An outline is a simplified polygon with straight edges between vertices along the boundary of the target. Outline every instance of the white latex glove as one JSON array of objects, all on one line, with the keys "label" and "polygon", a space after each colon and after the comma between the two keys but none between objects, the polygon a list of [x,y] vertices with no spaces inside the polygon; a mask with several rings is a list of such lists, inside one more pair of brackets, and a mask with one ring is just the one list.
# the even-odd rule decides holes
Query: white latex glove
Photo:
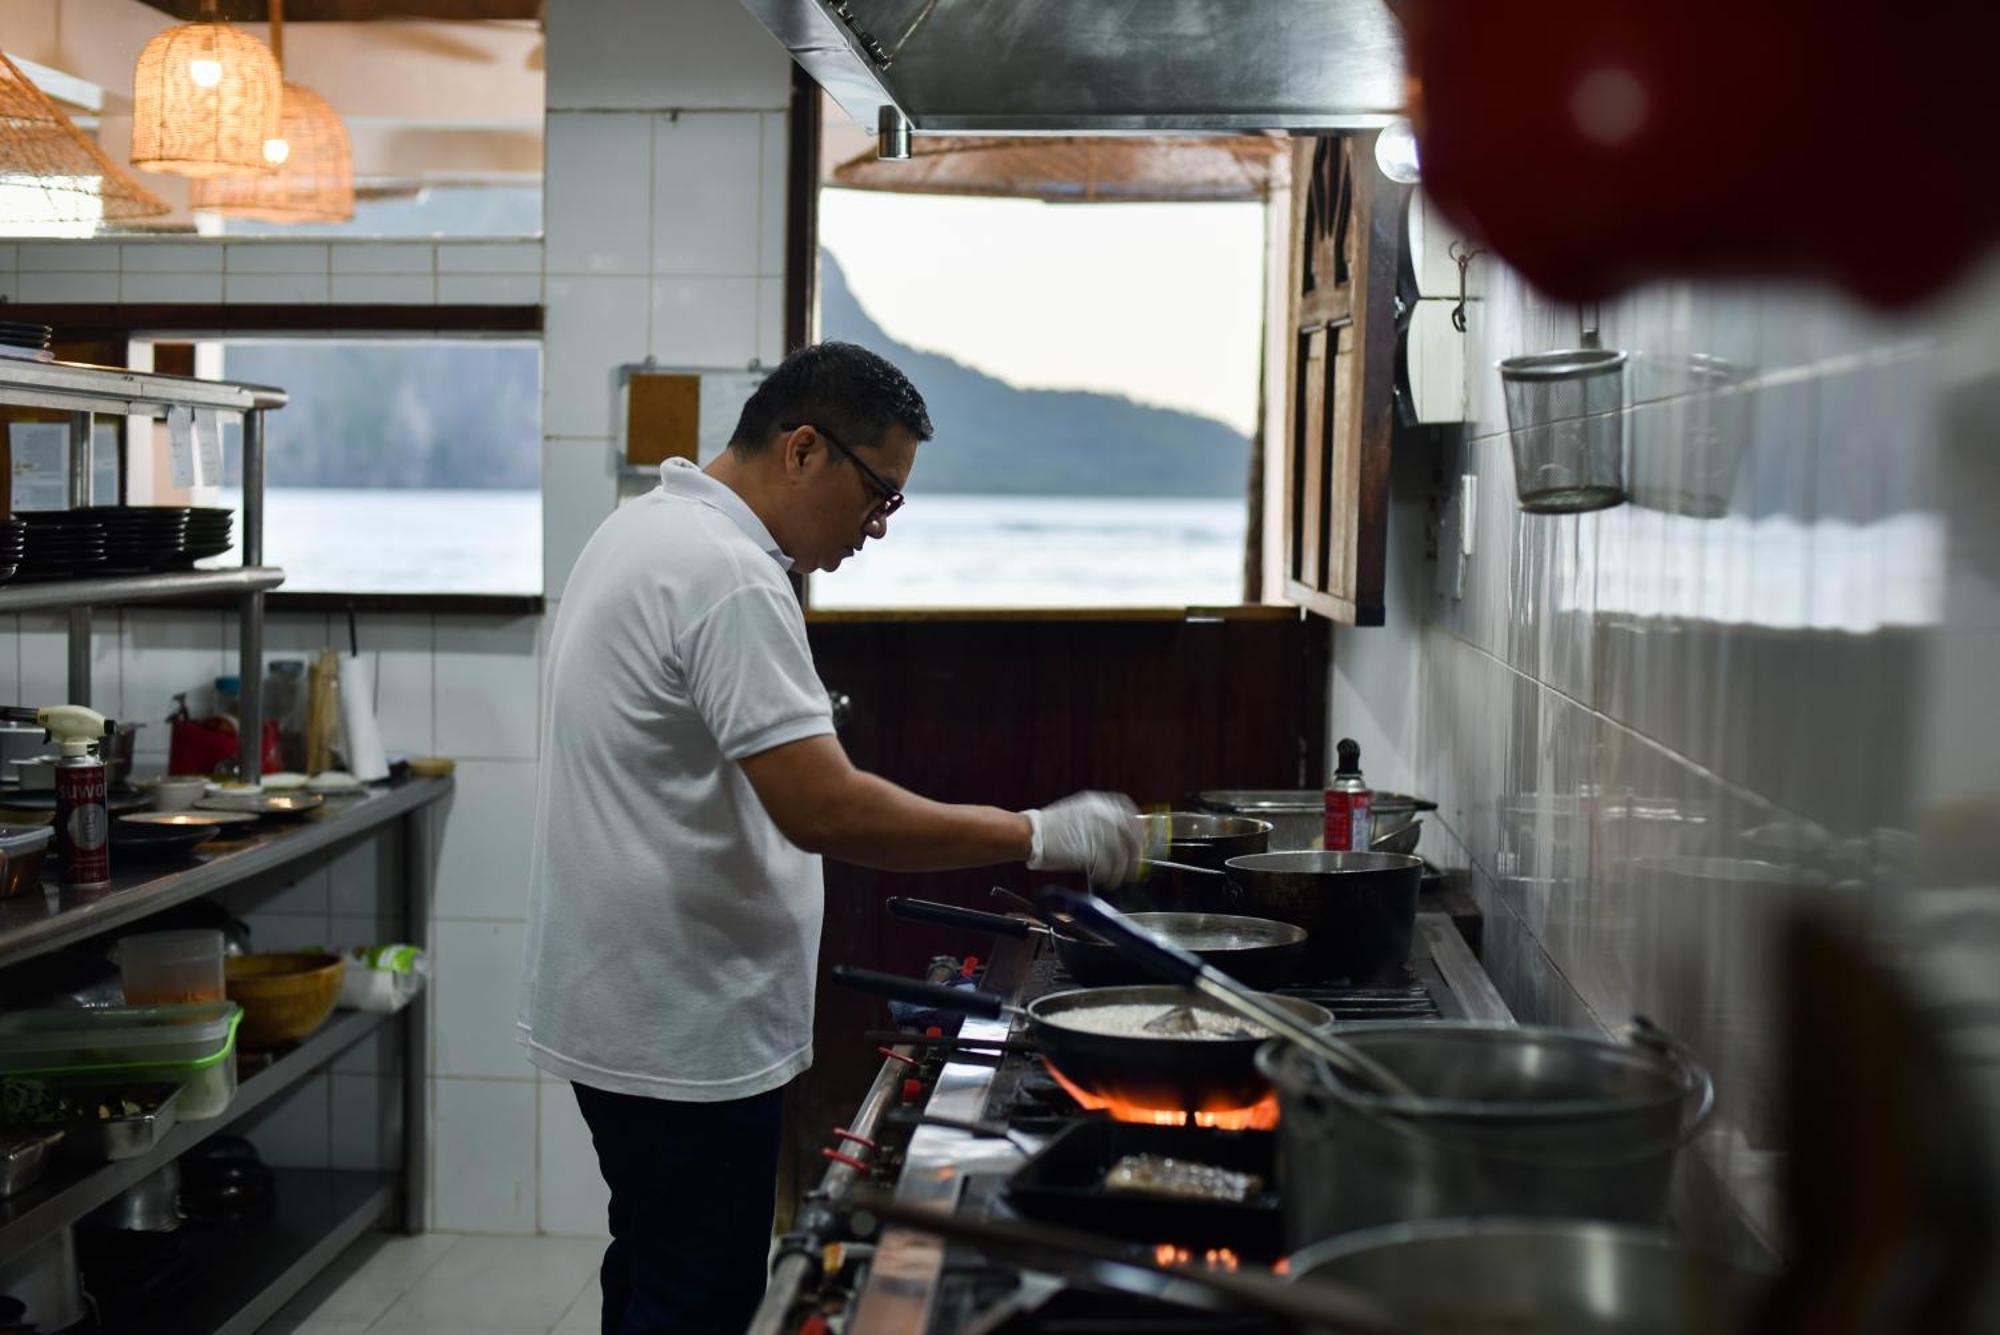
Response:
[{"label": "white latex glove", "polygon": [[1125,795],[1097,792],[1082,792],[1058,800],[1045,808],[1024,811],[1032,830],[1031,852],[1026,865],[1033,870],[1082,870],[1092,884],[1110,886],[1125,883],[1137,873],[1144,850],[1144,833],[1134,804]]}]

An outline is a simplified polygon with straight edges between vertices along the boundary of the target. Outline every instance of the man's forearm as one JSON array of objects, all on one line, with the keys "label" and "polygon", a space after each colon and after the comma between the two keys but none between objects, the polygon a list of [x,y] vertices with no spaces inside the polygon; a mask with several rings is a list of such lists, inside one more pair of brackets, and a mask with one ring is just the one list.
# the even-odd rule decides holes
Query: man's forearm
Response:
[{"label": "man's forearm", "polygon": [[1027,819],[1019,813],[989,806],[940,803],[914,793],[876,775],[854,769],[817,813],[809,845],[825,856],[881,870],[908,872],[937,871],[1024,861],[1029,856],[1031,835]]}]

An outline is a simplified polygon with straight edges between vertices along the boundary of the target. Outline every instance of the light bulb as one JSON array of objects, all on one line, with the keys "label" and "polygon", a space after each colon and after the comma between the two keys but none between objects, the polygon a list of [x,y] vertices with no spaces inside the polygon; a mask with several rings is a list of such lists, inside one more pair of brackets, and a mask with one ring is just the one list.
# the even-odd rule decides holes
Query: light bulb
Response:
[{"label": "light bulb", "polygon": [[266,161],[274,165],[281,165],[288,159],[290,150],[288,141],[282,138],[273,138],[263,141],[263,155]]},{"label": "light bulb", "polygon": [[188,71],[190,79],[196,86],[204,88],[214,88],[220,83],[222,76],[222,66],[219,60],[208,58],[198,58],[190,61]]},{"label": "light bulb", "polygon": [[1391,122],[1380,131],[1375,142],[1375,157],[1378,168],[1388,179],[1401,184],[1417,184],[1421,178],[1418,147],[1410,122],[1406,119],[1398,119]]}]

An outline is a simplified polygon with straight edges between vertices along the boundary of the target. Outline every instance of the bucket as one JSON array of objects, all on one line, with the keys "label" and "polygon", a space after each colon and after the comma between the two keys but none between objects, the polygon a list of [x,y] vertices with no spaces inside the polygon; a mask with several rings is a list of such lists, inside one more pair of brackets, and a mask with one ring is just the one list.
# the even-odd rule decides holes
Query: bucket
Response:
[{"label": "bucket", "polygon": [[1663,1217],[1676,1156],[1713,1107],[1713,1082],[1698,1061],[1645,1025],[1630,1043],[1570,1031],[1464,1024],[1425,1024],[1348,1030],[1343,1039],[1390,1070],[1417,1093],[1414,1099],[1376,1095],[1341,1082],[1314,1057],[1282,1041],[1265,1045],[1257,1063],[1279,1092],[1280,1182],[1288,1246],[1295,1249],[1348,1231],[1410,1220],[1462,1216],[1565,1217],[1651,1225]]}]

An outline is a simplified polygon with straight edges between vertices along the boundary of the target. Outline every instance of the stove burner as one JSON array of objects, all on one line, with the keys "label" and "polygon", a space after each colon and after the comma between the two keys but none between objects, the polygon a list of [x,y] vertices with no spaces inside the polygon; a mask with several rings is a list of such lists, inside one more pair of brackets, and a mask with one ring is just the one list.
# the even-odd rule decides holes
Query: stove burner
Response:
[{"label": "stove burner", "polygon": [[1004,1107],[1004,1118],[1012,1129],[1038,1134],[1054,1134],[1074,1119],[1088,1115],[1071,1095],[1039,1066],[1039,1062],[1018,1072]]}]

